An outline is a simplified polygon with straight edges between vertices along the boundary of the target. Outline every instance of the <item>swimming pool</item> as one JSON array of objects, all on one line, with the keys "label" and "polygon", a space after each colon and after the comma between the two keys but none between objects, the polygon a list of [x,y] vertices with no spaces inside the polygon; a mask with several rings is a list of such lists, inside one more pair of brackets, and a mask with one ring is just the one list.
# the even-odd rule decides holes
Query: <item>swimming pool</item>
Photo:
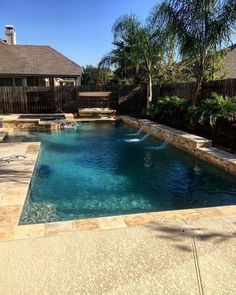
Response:
[{"label": "swimming pool", "polygon": [[200,160],[169,145],[160,150],[148,149],[151,147],[160,145],[162,142],[150,136],[143,141],[131,140],[135,138],[132,134],[138,131],[124,124],[123,123],[108,123],[84,123],[74,129],[69,129],[50,132],[24,132],[27,141],[42,141],[41,149],[35,172],[33,176],[26,204],[19,223],[23,224],[56,221],[126,214],[168,210],[236,204],[236,178],[220,169]]}]

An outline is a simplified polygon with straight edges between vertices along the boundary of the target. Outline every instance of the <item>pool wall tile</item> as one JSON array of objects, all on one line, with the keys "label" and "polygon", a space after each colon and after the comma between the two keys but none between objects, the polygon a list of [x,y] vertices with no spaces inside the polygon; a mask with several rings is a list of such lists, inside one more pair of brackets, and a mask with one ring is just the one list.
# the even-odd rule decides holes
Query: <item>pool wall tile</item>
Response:
[{"label": "pool wall tile", "polygon": [[45,224],[35,224],[31,225],[24,225],[16,226],[14,230],[14,239],[22,239],[39,237],[43,237],[45,234]]},{"label": "pool wall tile", "polygon": [[14,239],[14,232],[12,231],[7,231],[9,232],[5,232],[1,233],[0,231],[0,239],[1,243],[3,241],[10,241]]},{"label": "pool wall tile", "polygon": [[75,231],[95,231],[100,229],[99,225],[98,220],[94,218],[95,219],[82,219],[73,221],[73,227]]},{"label": "pool wall tile", "polygon": [[99,218],[98,221],[99,226],[101,230],[107,230],[114,229],[123,228],[127,227],[127,225],[124,220],[122,216],[118,216],[116,217],[111,217]]},{"label": "pool wall tile", "polygon": [[45,225],[45,236],[50,236],[61,235],[67,233],[69,233],[73,231],[73,225],[72,221],[62,221],[64,222],[47,223]]},{"label": "pool wall tile", "polygon": [[156,220],[172,219],[196,219],[200,217],[200,213],[195,209],[182,209],[184,210],[179,210],[155,212],[151,213],[152,217],[153,215]]},{"label": "pool wall tile", "polygon": [[211,207],[213,208],[208,209],[210,208],[197,208],[196,210],[200,215],[202,217],[209,217],[222,216],[222,213],[219,207]]},{"label": "pool wall tile", "polygon": [[28,191],[29,185],[28,183],[12,182],[10,186],[9,184],[8,190],[5,193],[0,202],[0,206],[9,206],[16,205],[23,206],[25,202],[25,195],[26,195]]},{"label": "pool wall tile", "polygon": [[27,189],[25,190],[18,190],[14,191],[14,188],[11,188],[5,193],[1,201],[0,200],[0,205],[3,206],[19,205],[22,206],[24,205],[25,199],[24,193],[27,193]]},{"label": "pool wall tile", "polygon": [[0,227],[9,227],[14,226],[18,224],[18,222],[21,212],[21,206],[17,206],[17,205],[15,206],[4,206],[0,207]]},{"label": "pool wall tile", "polygon": [[[236,205],[230,205],[232,206],[216,207],[210,209],[217,209],[217,212],[221,212],[219,214],[222,216],[227,216],[225,217],[229,216],[236,215],[235,212],[236,214]],[[199,208],[198,211],[200,210]]]},{"label": "pool wall tile", "polygon": [[149,214],[143,214],[129,215],[124,217],[124,220],[127,225],[130,226],[140,225],[152,223],[156,221],[157,220],[157,216],[151,214],[151,213]]}]

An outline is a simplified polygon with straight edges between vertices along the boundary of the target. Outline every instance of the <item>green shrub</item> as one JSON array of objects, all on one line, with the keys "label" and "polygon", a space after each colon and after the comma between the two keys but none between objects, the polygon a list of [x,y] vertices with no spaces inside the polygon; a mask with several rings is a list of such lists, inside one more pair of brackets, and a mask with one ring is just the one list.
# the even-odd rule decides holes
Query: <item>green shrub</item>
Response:
[{"label": "green shrub", "polygon": [[219,95],[216,93],[212,93],[211,97],[207,99],[202,101],[199,106],[195,109],[190,109],[189,112],[195,112],[195,114],[198,118],[198,122],[203,125],[208,124],[212,127],[214,127],[219,120],[221,120],[230,121],[236,114],[236,98],[222,97],[224,96]]},{"label": "green shrub", "polygon": [[204,100],[197,106],[193,106],[187,107],[188,102],[184,99],[176,96],[169,96],[162,98],[157,99],[150,109],[150,114],[157,119],[173,126],[179,127],[181,124],[189,128],[191,127],[195,128],[199,124],[214,127],[219,121],[223,122],[230,122],[236,115],[236,97],[232,98],[226,97],[221,96],[216,93],[212,93],[210,97]]},{"label": "green shrub", "polygon": [[152,116],[156,116],[166,121],[169,121],[174,120],[179,117],[180,113],[184,110],[186,109],[186,100],[182,98],[175,96],[168,96],[166,97],[157,99],[155,103],[151,106],[150,113]]}]

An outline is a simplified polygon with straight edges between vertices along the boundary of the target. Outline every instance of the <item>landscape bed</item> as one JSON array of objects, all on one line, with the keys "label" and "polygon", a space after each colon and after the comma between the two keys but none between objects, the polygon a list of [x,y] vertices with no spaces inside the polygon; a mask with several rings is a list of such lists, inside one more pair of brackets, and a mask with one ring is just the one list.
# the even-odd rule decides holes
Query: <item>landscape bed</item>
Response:
[{"label": "landscape bed", "polygon": [[[161,149],[154,149],[163,143],[150,135],[143,141],[139,140],[147,133],[135,136],[138,130],[119,122],[109,123],[83,123],[75,128],[51,132],[47,131],[32,131],[24,132],[25,141],[41,142],[41,150],[31,182],[31,186],[19,224],[41,223],[57,221],[141,213],[181,209],[232,205],[236,204],[236,177],[215,166],[209,164],[169,144]],[[23,132],[17,132],[9,139],[13,141]]]}]

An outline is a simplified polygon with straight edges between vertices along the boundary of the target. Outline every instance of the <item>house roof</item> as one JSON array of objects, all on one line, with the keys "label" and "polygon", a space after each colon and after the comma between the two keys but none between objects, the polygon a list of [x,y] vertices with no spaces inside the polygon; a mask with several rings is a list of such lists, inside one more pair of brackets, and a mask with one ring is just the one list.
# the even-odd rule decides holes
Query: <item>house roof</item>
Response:
[{"label": "house roof", "polygon": [[25,45],[10,45],[0,40],[0,75],[36,75],[59,76],[81,76],[82,72],[82,68],[78,65],[66,57],[49,46]]},{"label": "house roof", "polygon": [[223,65],[226,70],[226,78],[236,78],[236,44],[230,47],[230,51],[223,59]]}]

